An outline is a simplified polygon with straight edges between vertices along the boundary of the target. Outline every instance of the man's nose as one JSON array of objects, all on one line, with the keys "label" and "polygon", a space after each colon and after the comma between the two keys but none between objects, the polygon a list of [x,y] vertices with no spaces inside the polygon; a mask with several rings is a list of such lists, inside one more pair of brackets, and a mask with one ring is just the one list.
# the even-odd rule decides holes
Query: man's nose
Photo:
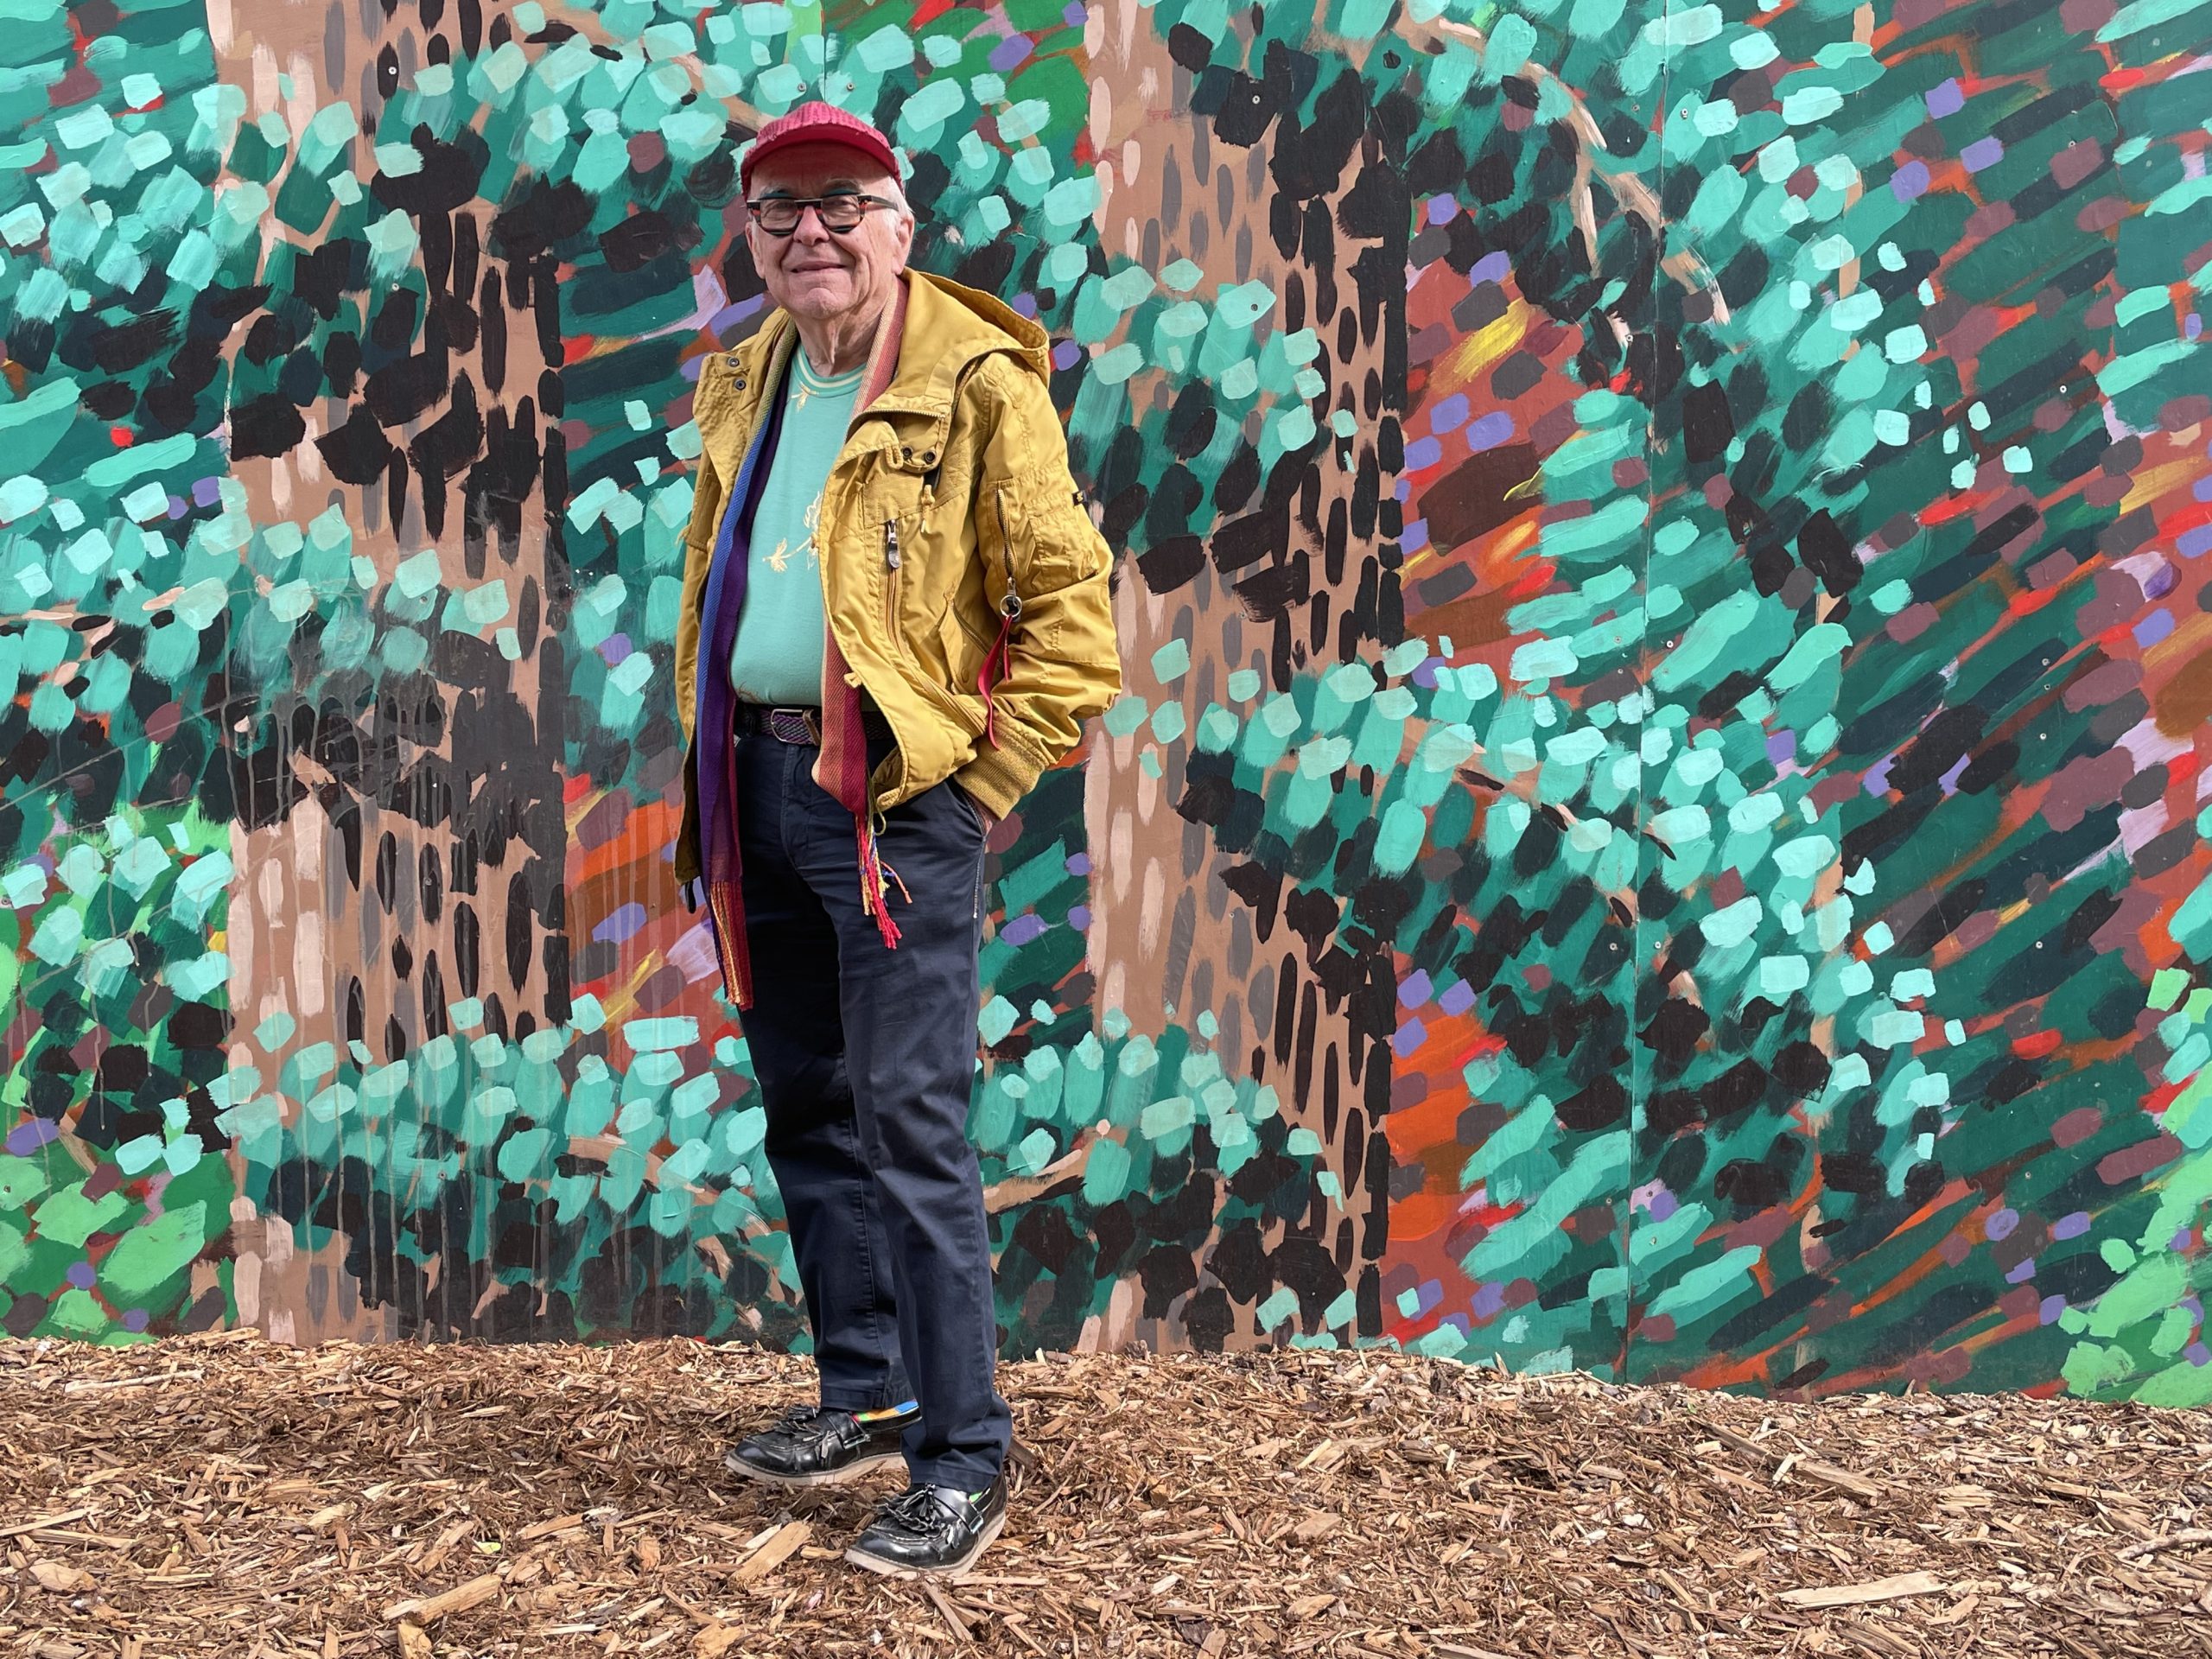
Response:
[{"label": "man's nose", "polygon": [[801,207],[799,219],[792,233],[794,240],[803,240],[817,245],[831,240],[831,234],[823,221],[818,204],[808,203]]}]

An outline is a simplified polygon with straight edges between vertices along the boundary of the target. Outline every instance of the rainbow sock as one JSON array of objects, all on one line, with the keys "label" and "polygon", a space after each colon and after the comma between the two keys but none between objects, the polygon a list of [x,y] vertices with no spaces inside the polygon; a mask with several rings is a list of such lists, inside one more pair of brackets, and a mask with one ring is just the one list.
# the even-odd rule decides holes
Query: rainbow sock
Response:
[{"label": "rainbow sock", "polygon": [[855,1420],[864,1424],[906,1414],[918,1409],[918,1401],[908,1400],[894,1407],[854,1413]]}]

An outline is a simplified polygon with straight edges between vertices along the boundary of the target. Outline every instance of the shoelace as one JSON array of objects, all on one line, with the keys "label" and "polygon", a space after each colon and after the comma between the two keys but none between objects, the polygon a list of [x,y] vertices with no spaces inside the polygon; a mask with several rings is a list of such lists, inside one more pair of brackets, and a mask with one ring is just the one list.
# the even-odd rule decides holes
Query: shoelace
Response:
[{"label": "shoelace", "polygon": [[819,1407],[798,1406],[788,1409],[770,1432],[798,1434],[811,1431],[825,1414]]},{"label": "shoelace", "polygon": [[879,1510],[879,1516],[917,1530],[930,1530],[944,1524],[949,1513],[930,1489],[917,1487],[886,1501]]}]

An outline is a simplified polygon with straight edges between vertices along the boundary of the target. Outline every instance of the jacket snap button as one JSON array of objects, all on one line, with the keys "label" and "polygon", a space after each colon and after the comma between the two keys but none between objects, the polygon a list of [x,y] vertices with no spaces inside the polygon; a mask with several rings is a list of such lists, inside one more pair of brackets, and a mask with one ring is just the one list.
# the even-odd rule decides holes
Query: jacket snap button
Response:
[{"label": "jacket snap button", "polygon": [[935,451],[925,452],[923,458],[925,463],[934,463],[937,458]]}]

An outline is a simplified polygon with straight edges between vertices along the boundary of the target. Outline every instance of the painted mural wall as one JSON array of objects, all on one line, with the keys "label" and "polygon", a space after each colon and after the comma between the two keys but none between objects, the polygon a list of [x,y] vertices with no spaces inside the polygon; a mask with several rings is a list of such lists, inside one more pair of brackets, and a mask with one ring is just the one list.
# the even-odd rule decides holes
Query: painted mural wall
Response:
[{"label": "painted mural wall", "polygon": [[670,870],[682,787],[671,672],[699,360],[759,324],[762,288],[729,221],[736,151],[765,118],[817,92],[875,118],[911,156],[919,264],[999,294],[1050,327],[1072,452],[1112,543],[1129,694],[995,837],[976,1097],[1007,1346],[1383,1344],[1509,1365],[1782,1390],[1974,1387],[2211,1402],[2212,1057],[2212,359],[2200,334],[2212,273],[2212,7],[2203,0],[1201,0],[686,5],[645,0],[0,0],[0,1325],[14,1335],[120,1340],[234,1323],[288,1338],[694,1335],[805,1342],[742,1040]]}]

